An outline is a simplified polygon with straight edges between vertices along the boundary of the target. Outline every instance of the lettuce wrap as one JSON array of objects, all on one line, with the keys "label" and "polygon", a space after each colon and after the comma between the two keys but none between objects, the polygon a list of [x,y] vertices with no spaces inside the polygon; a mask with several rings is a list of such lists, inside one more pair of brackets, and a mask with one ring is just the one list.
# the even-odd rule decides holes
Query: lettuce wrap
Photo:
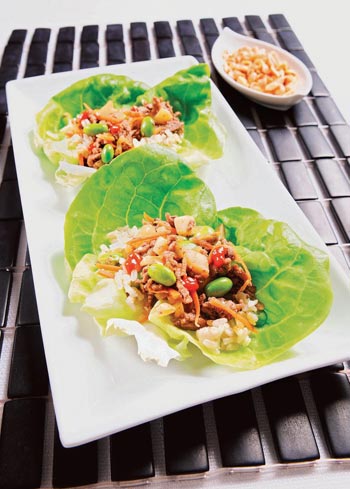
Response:
[{"label": "lettuce wrap", "polygon": [[[328,256],[325,252],[307,244],[285,223],[267,219],[252,209],[233,207],[218,211],[211,191],[177,155],[156,145],[129,150],[93,175],[80,191],[67,212],[65,223],[65,256],[72,270],[72,278],[69,294],[70,301],[82,304],[82,310],[93,316],[103,334],[127,334],[135,336],[141,358],[154,361],[164,366],[172,359],[182,360],[190,356],[194,347],[214,363],[241,369],[256,368],[271,362],[321,325],[329,313],[332,301]],[[175,326],[171,315],[165,315],[155,306],[146,319],[138,306],[131,306],[126,293],[112,277],[101,276],[96,265],[99,255],[114,253],[108,246],[110,233],[117,229],[140,227],[145,214],[162,220],[168,215],[193,215],[197,224],[215,229],[219,228],[234,245],[250,271],[257,298],[264,306],[249,344],[230,351],[210,349],[198,340],[195,332]]]},{"label": "lettuce wrap", "polygon": [[[55,180],[64,185],[75,186],[89,177],[102,165],[108,163],[122,152],[139,144],[156,143],[168,146],[182,156],[188,165],[194,168],[209,160],[222,157],[225,138],[225,131],[211,110],[211,91],[208,64],[199,64],[178,72],[151,88],[145,84],[120,75],[106,74],[95,75],[79,81],[53,96],[42,110],[37,114],[35,140],[37,149],[43,153],[57,167]],[[87,132],[86,124],[92,123],[101,125],[99,134]],[[132,115],[135,107],[139,109],[140,115],[139,119],[131,118],[132,125],[124,121]],[[150,119],[154,126],[144,129],[140,121],[143,114],[143,119]],[[96,119],[100,112],[107,115],[107,128],[105,118]],[[88,156],[93,154],[97,157],[88,161]],[[170,118],[180,122],[181,127],[173,122]],[[112,120],[119,120],[118,124],[111,124]],[[155,108],[148,108],[148,104],[154,104]],[[107,152],[103,153],[104,146],[108,146]]]}]

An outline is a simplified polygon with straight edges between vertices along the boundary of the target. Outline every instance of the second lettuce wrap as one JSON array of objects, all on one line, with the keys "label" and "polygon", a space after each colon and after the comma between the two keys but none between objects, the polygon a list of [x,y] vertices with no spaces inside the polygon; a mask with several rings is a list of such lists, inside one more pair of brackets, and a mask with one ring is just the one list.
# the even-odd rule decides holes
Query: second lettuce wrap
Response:
[{"label": "second lettuce wrap", "polygon": [[[144,108],[153,103],[162,105],[156,116],[160,130],[162,126],[170,128],[165,130],[169,137],[159,136],[159,144],[164,144],[166,140],[177,153],[181,154],[187,164],[196,167],[211,159],[222,157],[225,138],[225,131],[210,108],[212,104],[209,67],[205,64],[199,64],[178,72],[151,88],[145,84],[125,76],[109,74],[94,75],[79,81],[53,96],[36,117],[36,147],[43,152],[49,160],[57,166],[56,178],[59,183],[71,186],[78,185],[96,171],[96,166],[89,165],[78,156],[82,153],[92,151],[97,138],[84,134],[86,121],[90,122],[86,115],[86,108],[92,115],[93,121],[96,115],[92,112],[103,108],[110,118],[111,110],[127,111],[132,115],[133,107]],[[114,138],[111,134],[115,128],[110,126],[103,140],[103,145],[107,145],[111,157],[99,159],[98,163],[109,162],[126,144],[125,140]],[[180,136],[170,133],[171,125],[165,126],[170,113],[176,114],[182,126]],[[142,133],[141,143],[147,142],[151,133],[149,128]],[[130,132],[141,138],[138,127]],[[76,131],[76,125],[82,118],[86,119]],[[74,124],[74,137],[68,136]],[[119,113],[117,117],[125,117]],[[131,141],[136,141],[131,137]]]},{"label": "second lettuce wrap", "polygon": [[[73,202],[67,214],[65,224],[65,250],[66,258],[73,272],[69,295],[71,302],[82,303],[82,310],[93,316],[104,334],[119,333],[134,335],[139,346],[140,355],[146,360],[152,359],[161,365],[166,365],[171,358],[184,359],[191,355],[193,344],[202,354],[215,363],[242,369],[256,368],[272,361],[322,324],[329,312],[332,301],[328,257],[326,253],[305,243],[287,224],[265,218],[253,209],[234,207],[217,211],[214,197],[207,186],[173,152],[153,146],[131,150],[97,172],[83,187]],[[256,291],[256,296],[264,305],[264,320],[249,344],[233,351],[214,351],[200,343],[195,333],[175,326],[170,316],[163,316],[153,309],[145,323],[141,308],[129,308],[126,291],[118,288],[113,277],[101,277],[96,266],[97,257],[108,244],[107,233],[126,227],[141,226],[144,213],[155,218],[164,219],[167,212],[173,215],[192,215],[199,225],[213,227],[224,226],[226,238],[233,242],[238,252],[249,268]]]}]

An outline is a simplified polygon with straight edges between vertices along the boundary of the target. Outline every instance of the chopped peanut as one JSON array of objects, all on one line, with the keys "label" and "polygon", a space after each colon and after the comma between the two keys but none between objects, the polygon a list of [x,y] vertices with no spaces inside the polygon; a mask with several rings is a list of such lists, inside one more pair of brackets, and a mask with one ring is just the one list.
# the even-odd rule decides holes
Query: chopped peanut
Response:
[{"label": "chopped peanut", "polygon": [[231,53],[225,51],[223,56],[224,60],[224,71],[237,82],[252,89],[262,92],[275,95],[288,95],[293,93],[295,84],[297,77],[297,73],[289,67],[286,61],[281,61],[278,57],[277,53],[273,51],[268,52],[263,48],[244,46]]}]

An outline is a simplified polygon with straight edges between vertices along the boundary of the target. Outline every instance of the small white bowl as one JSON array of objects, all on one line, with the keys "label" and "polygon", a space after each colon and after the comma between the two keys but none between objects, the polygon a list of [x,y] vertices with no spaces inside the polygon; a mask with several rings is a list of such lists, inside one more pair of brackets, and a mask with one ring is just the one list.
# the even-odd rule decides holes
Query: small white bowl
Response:
[{"label": "small white bowl", "polygon": [[[312,87],[312,78],[310,73],[306,66],[297,58],[285,50],[277,46],[246,36],[238,34],[226,26],[213,45],[211,54],[213,63],[216,69],[223,79],[234,88],[239,91],[250,99],[264,106],[279,110],[286,110],[298,102],[309,93]],[[272,51],[276,52],[279,56],[281,60],[285,60],[288,64],[297,74],[297,79],[295,84],[293,93],[286,95],[276,95],[264,93],[247,87],[233,80],[224,70],[224,63],[223,54],[226,50],[230,53],[244,46],[254,47],[253,46],[265,48],[267,52]]]}]

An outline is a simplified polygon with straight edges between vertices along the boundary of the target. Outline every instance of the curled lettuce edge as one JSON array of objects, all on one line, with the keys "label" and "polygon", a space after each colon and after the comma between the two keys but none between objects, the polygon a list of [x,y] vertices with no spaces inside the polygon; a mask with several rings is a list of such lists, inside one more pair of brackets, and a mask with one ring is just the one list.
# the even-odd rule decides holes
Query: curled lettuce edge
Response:
[{"label": "curled lettuce edge", "polygon": [[126,107],[141,103],[145,100],[152,100],[153,96],[161,96],[170,102],[175,109],[181,111],[181,117],[185,125],[184,139],[176,151],[186,162],[193,169],[200,167],[211,159],[216,159],[222,157],[226,136],[226,131],[211,109],[211,91],[208,65],[202,63],[180,71],[150,89],[143,83],[122,75],[104,74],[92,76],[74,83],[51,98],[47,104],[36,116],[35,144],[38,157],[41,149],[48,159],[55,165],[59,167],[56,173],[56,181],[65,186],[76,186],[82,183],[89,177],[91,173],[80,170],[75,150],[68,148],[66,139],[61,130],[68,122],[67,116],[73,118],[84,110],[84,102],[93,108],[102,107],[108,100],[112,100],[116,107]]},{"label": "curled lettuce edge", "polygon": [[166,340],[150,329],[146,326],[141,324],[137,321],[118,318],[112,318],[107,321],[106,334],[115,334],[122,333],[129,336],[134,336],[138,349],[138,354],[144,362],[155,361],[160,367],[167,367],[169,362],[174,359],[181,360],[180,353],[175,349],[171,348]]},{"label": "curled lettuce edge", "polygon": [[71,164],[63,160],[59,162],[58,167],[55,172],[55,177],[57,182],[63,186],[70,187],[75,187],[80,185],[86,180],[93,174],[97,171],[96,169],[79,165]]},{"label": "curled lettuce edge", "polygon": [[[216,353],[202,345],[197,339],[195,333],[181,329],[173,325],[169,317],[157,315],[157,306],[152,308],[146,325],[140,325],[147,330],[149,322],[156,326],[160,335],[171,350],[179,354],[171,357],[180,360],[190,357],[193,351],[191,345],[200,350],[202,354],[215,363],[240,369],[254,369],[270,363],[316,329],[326,319],[332,304],[332,292],[329,274],[329,262],[327,253],[307,244],[285,223],[267,219],[252,209],[234,207],[217,212],[217,220],[225,226],[227,238],[235,243],[239,252],[245,261],[252,275],[253,281],[257,288],[257,297],[264,303],[268,321],[252,338],[250,345],[233,351],[222,351]],[[91,293],[96,300],[96,296],[102,289],[101,284],[106,279],[96,277],[94,266],[95,255],[85,255],[74,269],[70,293],[74,290],[73,302],[83,302],[82,309],[95,317],[105,332],[118,331],[134,335],[142,352],[142,340],[133,331],[118,325],[118,318],[111,309],[106,308],[106,303],[112,304],[115,297],[110,301],[104,297],[104,302],[99,312],[98,300],[94,302],[95,312],[89,299]],[[127,305],[123,296],[120,318],[137,322],[137,313],[130,316],[126,311]],[[153,358],[160,366],[168,363],[164,360],[159,360],[159,350]],[[150,353],[142,353],[143,358],[152,359]],[[82,266],[86,273],[81,273]]]},{"label": "curled lettuce edge", "polygon": [[123,335],[134,336],[138,346],[138,353],[144,361],[154,361],[160,366],[166,367],[171,359],[181,359],[179,352],[169,346],[166,340],[155,333],[150,326],[144,325],[137,321],[143,313],[143,307],[140,303],[133,306],[127,303],[127,297],[124,291],[117,288],[114,281],[97,275],[95,266],[97,258],[95,254],[86,254],[80,261],[74,269],[68,295],[70,302],[81,304],[81,310],[93,316],[103,336],[116,335]]}]

